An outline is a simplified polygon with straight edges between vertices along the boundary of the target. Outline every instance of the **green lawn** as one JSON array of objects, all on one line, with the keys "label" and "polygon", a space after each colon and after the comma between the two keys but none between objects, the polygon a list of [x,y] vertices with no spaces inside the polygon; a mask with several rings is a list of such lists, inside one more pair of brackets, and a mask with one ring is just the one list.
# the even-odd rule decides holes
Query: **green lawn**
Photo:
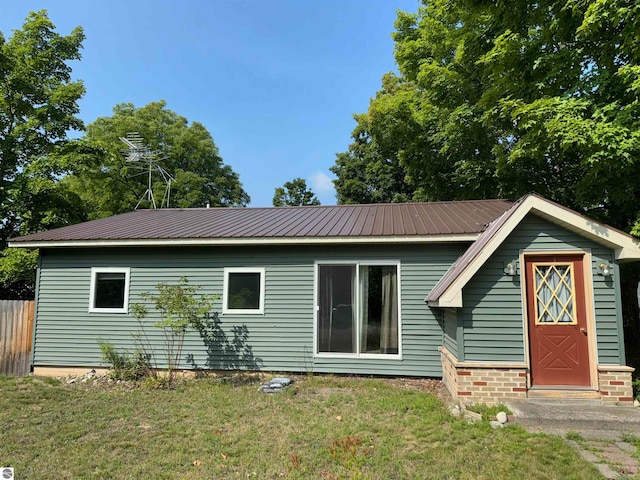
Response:
[{"label": "green lawn", "polygon": [[270,395],[257,392],[256,384],[236,385],[216,379],[188,380],[173,390],[149,390],[121,384],[67,385],[51,379],[0,377],[0,466],[13,466],[19,479],[103,478],[108,479],[232,478],[405,479],[428,478],[472,479],[572,479],[600,478],[595,469],[558,437],[528,434],[517,426],[494,430],[486,423],[470,425],[451,416],[443,403],[433,394],[379,380],[309,376],[298,379],[296,385],[283,393]]}]

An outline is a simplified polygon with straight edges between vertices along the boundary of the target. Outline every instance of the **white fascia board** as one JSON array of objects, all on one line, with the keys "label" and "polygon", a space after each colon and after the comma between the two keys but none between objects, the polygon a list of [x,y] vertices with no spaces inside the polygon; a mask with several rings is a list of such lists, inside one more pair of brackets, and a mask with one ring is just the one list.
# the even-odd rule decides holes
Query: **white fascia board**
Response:
[{"label": "white fascia board", "polygon": [[433,307],[448,308],[460,308],[463,306],[462,297],[462,289],[452,293],[446,300],[442,295],[437,301],[432,301],[428,302],[428,305]]},{"label": "white fascia board", "polygon": [[630,248],[622,247],[624,248],[615,249],[615,259],[621,262],[630,261],[636,260],[640,258],[640,245],[637,241],[634,248]]},{"label": "white fascia board", "polygon": [[176,239],[92,240],[9,242],[9,247],[20,248],[61,248],[88,247],[159,246],[230,246],[283,245],[311,245],[334,244],[399,244],[424,243],[474,242],[480,234],[453,234],[451,235],[398,236],[358,237],[334,237],[322,238],[318,237],[292,238],[268,238],[214,239],[210,238],[198,239]]},{"label": "white fascia board", "polygon": [[574,231],[578,231],[586,237],[615,251],[615,260],[627,261],[640,259],[640,240],[634,238],[600,223],[567,210],[556,205],[547,203],[536,197],[537,202],[532,209],[535,213],[547,219],[552,222],[568,228]]}]

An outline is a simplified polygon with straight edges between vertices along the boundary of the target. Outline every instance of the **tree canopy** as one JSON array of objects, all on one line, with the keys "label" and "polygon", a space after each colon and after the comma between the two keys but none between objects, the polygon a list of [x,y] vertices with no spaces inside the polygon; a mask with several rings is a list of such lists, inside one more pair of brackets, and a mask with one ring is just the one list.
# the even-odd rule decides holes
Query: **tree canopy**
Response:
[{"label": "tree canopy", "polygon": [[[157,161],[175,178],[171,185],[171,202],[169,206],[182,208],[211,206],[245,206],[250,199],[232,168],[224,163],[210,134],[201,123],[193,122],[189,125],[187,119],[166,108],[164,100],[138,108],[128,102],[114,106],[112,117],[100,117],[87,126],[85,140],[89,145],[102,150],[103,155],[96,155],[77,172],[64,178],[61,182],[71,191],[78,195],[87,206],[90,218],[98,218],[133,210],[147,188],[147,177],[140,165],[127,162],[122,150],[127,147],[120,139],[130,133],[139,133],[143,143],[151,150],[159,152]],[[154,193],[155,198],[162,198],[164,186],[161,182],[155,182]]]},{"label": "tree canopy", "polygon": [[640,6],[620,0],[604,1],[599,0],[490,2],[483,0],[427,0],[416,14],[399,12],[393,37],[399,74],[386,74],[366,113],[355,116],[357,123],[349,150],[338,155],[333,171],[339,178],[335,181],[339,202],[447,200],[496,197],[516,198],[531,190],[627,231],[640,232]]},{"label": "tree canopy", "polygon": [[0,31],[0,292],[4,292],[3,296],[19,297],[28,296],[32,290],[37,252],[9,250],[5,249],[7,239],[13,236],[65,225],[87,219],[76,195],[58,184],[57,179],[68,171],[68,166],[56,155],[71,148],[67,138],[67,130],[83,130],[83,122],[76,116],[79,111],[78,101],[85,91],[82,81],[72,81],[70,61],[79,59],[84,35],[82,28],[77,27],[67,36],[58,35],[45,10],[29,14],[22,27],[6,40]]},{"label": "tree canopy", "polygon": [[273,206],[277,207],[286,206],[297,206],[320,205],[320,202],[311,189],[307,188],[306,181],[301,178],[295,178],[291,181],[287,182],[281,187],[276,187],[273,199]]},{"label": "tree canopy", "polygon": [[78,101],[86,92],[81,81],[72,81],[69,61],[79,59],[84,36],[82,28],[77,27],[67,37],[54,32],[55,27],[44,10],[28,15],[22,29],[14,31],[13,36],[6,40],[0,31],[0,219],[0,248],[4,247],[7,238],[18,233],[25,234],[41,229],[50,228],[66,224],[71,219],[77,221],[83,219],[83,214],[77,210],[77,200],[71,192],[55,188],[56,176],[64,172],[64,165],[48,163],[45,159],[67,144],[67,130],[83,130],[83,122],[76,116],[79,112]]}]

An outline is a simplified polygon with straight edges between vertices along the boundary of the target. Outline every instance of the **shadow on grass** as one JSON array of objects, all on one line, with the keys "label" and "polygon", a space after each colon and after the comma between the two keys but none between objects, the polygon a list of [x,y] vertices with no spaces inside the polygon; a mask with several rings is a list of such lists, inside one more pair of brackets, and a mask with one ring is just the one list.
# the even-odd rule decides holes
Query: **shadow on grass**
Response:
[{"label": "shadow on grass", "polygon": [[259,370],[263,364],[262,360],[254,355],[252,348],[249,344],[249,328],[245,325],[233,325],[229,336],[222,327],[222,323],[217,313],[213,313],[203,322],[198,325],[197,330],[205,345],[207,354],[204,366],[198,364],[193,354],[187,354],[187,363],[195,370],[211,369],[216,370]]}]

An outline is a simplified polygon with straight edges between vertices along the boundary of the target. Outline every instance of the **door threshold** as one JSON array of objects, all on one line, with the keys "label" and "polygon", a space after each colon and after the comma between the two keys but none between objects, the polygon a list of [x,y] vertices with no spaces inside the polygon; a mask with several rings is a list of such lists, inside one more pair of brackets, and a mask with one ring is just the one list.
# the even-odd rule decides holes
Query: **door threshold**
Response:
[{"label": "door threshold", "polygon": [[527,398],[564,398],[587,399],[600,399],[601,397],[600,392],[591,388],[585,387],[562,387],[555,386],[551,387],[531,387],[527,392]]}]

